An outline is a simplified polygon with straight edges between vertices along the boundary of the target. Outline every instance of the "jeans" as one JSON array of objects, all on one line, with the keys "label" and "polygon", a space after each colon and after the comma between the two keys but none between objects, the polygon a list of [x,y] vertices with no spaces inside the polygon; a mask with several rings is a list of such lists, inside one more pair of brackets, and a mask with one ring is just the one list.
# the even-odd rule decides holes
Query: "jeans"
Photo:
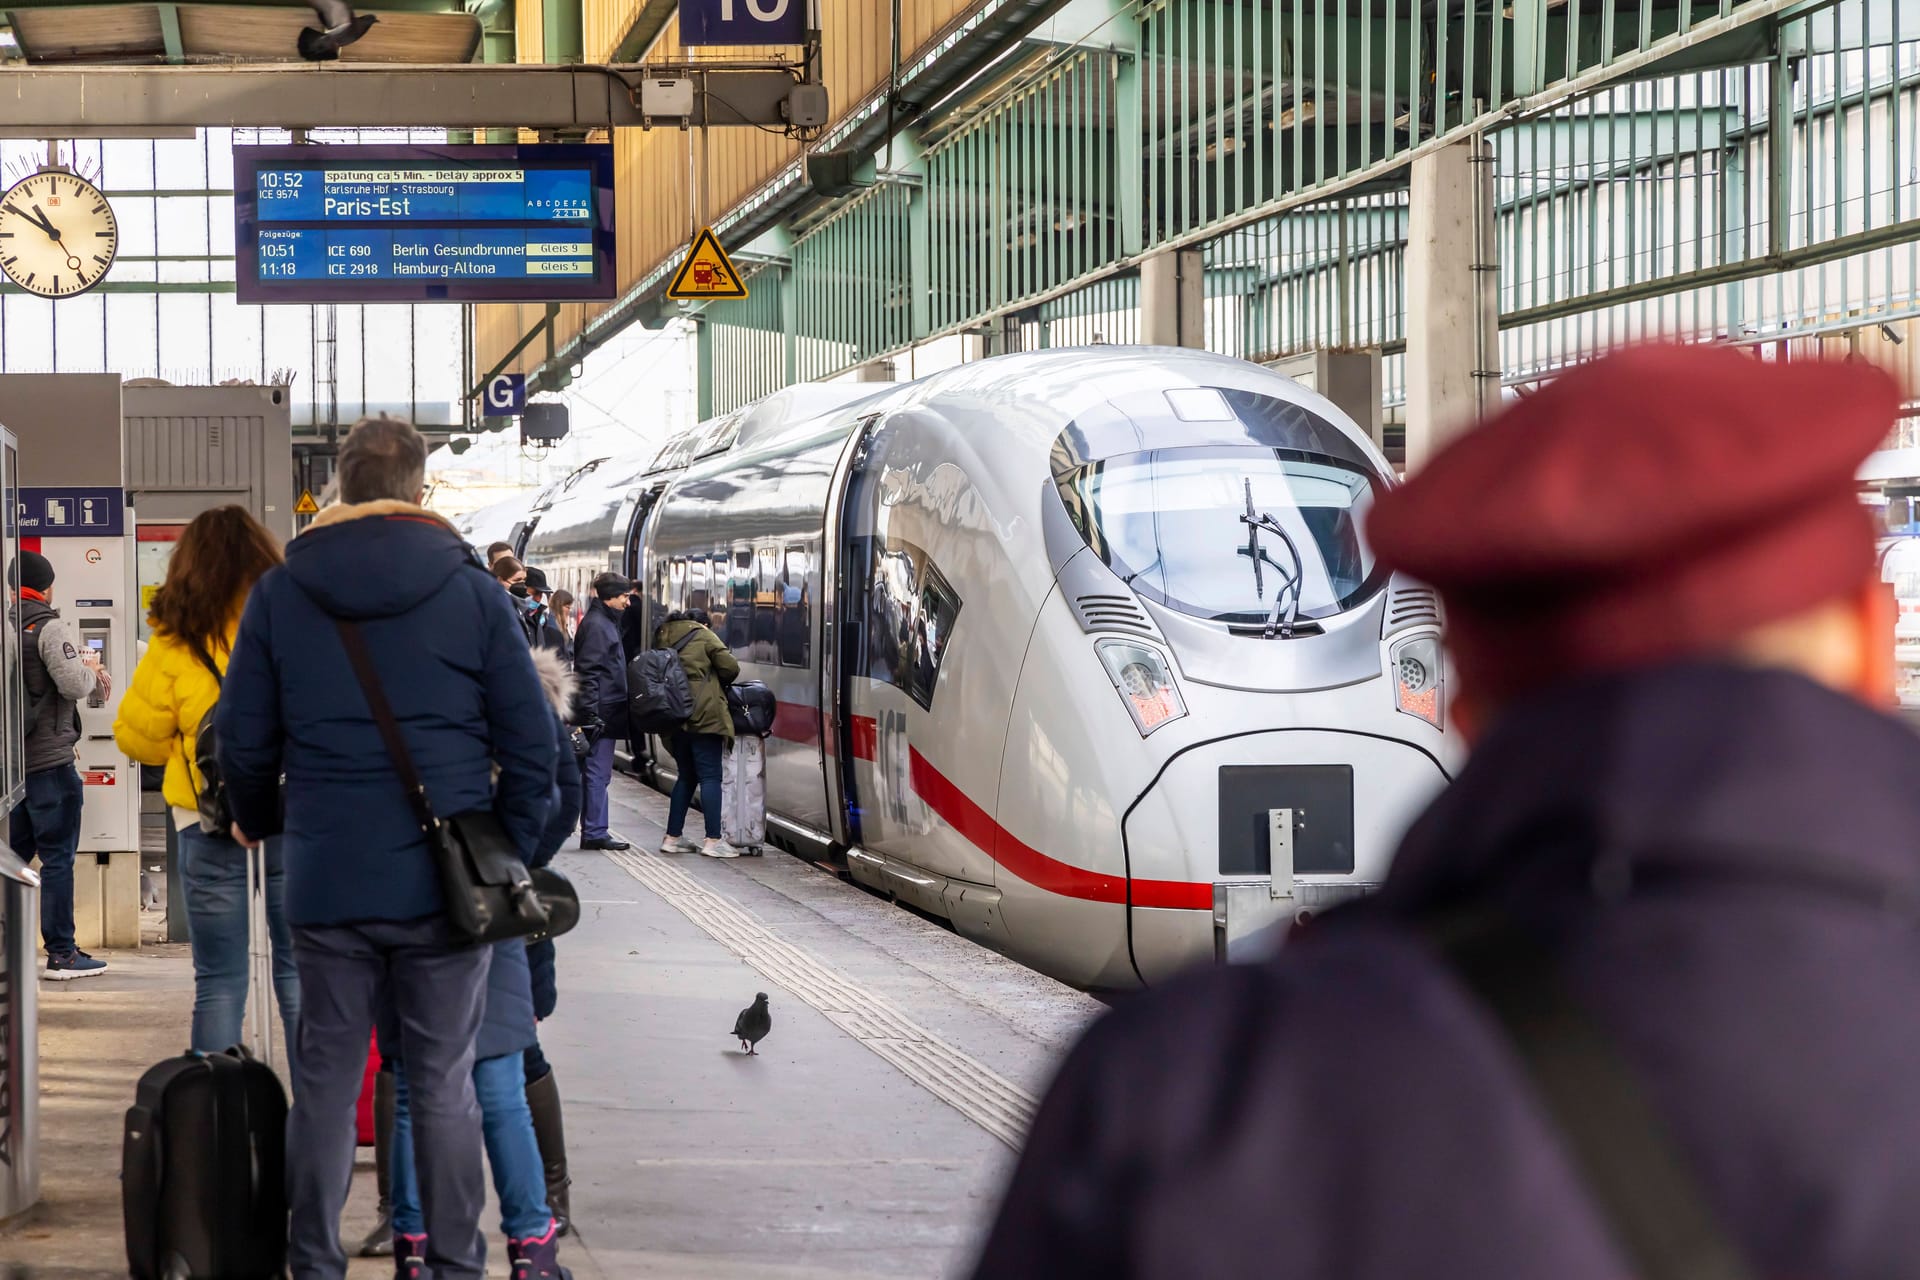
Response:
[{"label": "jeans", "polygon": [[[225,835],[210,835],[195,826],[177,832],[178,854],[195,971],[195,999],[190,1047],[198,1053],[216,1053],[240,1042],[250,979],[246,850]],[[290,1054],[295,1043],[300,991],[291,934],[284,912],[284,872],[277,841],[269,841],[266,846],[268,925],[272,951],[273,982]]]},{"label": "jeans", "polygon": [[24,861],[40,860],[41,931],[48,956],[66,955],[76,949],[74,910],[74,863],[80,831],[84,790],[77,768],[70,764],[26,774],[26,796],[10,816],[10,843],[14,852]]},{"label": "jeans", "polygon": [[677,732],[671,738],[671,747],[677,768],[677,777],[671,793],[666,833],[670,837],[678,837],[682,834],[697,780],[706,835],[711,839],[719,839],[722,828],[722,766],[724,738],[716,734]]},{"label": "jeans", "polygon": [[423,1221],[430,1239],[426,1264],[437,1280],[481,1280],[487,1250],[480,1223],[485,1197],[481,1120],[474,1084],[474,1045],[481,1023],[492,948],[465,944],[441,916],[412,921],[295,927],[295,952],[301,987],[301,1008],[293,1066],[294,1101],[287,1128],[286,1178],[291,1210],[288,1257],[293,1280],[344,1280],[348,1262],[339,1237],[340,1216],[351,1180],[355,1149],[355,1110],[363,1080],[370,1029],[383,1005],[394,1030],[412,1092],[413,1148]]},{"label": "jeans", "polygon": [[[503,1233],[512,1241],[543,1236],[553,1218],[546,1200],[545,1172],[526,1100],[523,1054],[512,1053],[476,1061],[473,1073],[487,1155],[501,1209]],[[412,1151],[410,1106],[406,1064],[401,1063],[395,1075],[395,1111],[389,1175],[393,1227],[397,1234],[418,1235],[424,1230]]]},{"label": "jeans", "polygon": [[614,740],[611,734],[602,734],[594,743],[590,751],[581,761],[583,787],[581,832],[583,839],[600,840],[608,837],[608,805],[607,792],[612,772]]}]

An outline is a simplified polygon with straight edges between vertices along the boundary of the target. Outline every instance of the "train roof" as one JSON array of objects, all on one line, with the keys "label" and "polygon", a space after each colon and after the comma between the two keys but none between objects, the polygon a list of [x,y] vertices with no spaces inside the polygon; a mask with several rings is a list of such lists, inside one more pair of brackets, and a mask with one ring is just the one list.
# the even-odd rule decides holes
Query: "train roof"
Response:
[{"label": "train roof", "polygon": [[1245,443],[1250,429],[1264,443],[1344,456],[1390,479],[1392,467],[1365,431],[1332,402],[1278,371],[1236,358],[1185,348],[1104,345],[1017,353],[971,362],[883,390],[816,419],[798,419],[762,434],[755,443],[772,445],[776,439],[813,435],[829,424],[842,428],[870,411],[921,408],[936,412],[965,408],[1003,421],[1022,420],[1028,429],[1058,434],[1062,451],[1055,461],[1067,464],[1150,448]]}]

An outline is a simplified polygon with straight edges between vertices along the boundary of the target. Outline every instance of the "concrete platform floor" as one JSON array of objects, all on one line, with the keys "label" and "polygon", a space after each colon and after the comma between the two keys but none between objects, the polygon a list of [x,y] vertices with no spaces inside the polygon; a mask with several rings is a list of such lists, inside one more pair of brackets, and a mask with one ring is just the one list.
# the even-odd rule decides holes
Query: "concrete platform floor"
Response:
[{"label": "concrete platform floor", "polygon": [[[785,854],[728,861],[658,855],[665,799],[620,776],[614,780],[614,827],[635,844],[630,854],[562,853],[585,904],[582,925],[560,943],[560,1007],[541,1032],[565,1097],[578,1233],[562,1254],[579,1279],[681,1277],[807,1280],[953,1276],[965,1272],[1033,1103],[1059,1054],[1101,1005]],[[191,965],[184,945],[115,954],[110,974],[81,982],[42,985],[42,1204],[0,1230],[0,1275],[9,1280],[83,1280],[124,1276],[117,1174],[121,1117],[139,1071],[182,1046],[192,997]],[[756,1057],[743,1056],[727,1032],[757,990],[769,993],[775,1027]],[[344,1225],[356,1237],[372,1219],[372,1168],[361,1168]],[[390,1262],[355,1262],[353,1280],[392,1274]],[[498,1247],[489,1271],[505,1274]]]}]

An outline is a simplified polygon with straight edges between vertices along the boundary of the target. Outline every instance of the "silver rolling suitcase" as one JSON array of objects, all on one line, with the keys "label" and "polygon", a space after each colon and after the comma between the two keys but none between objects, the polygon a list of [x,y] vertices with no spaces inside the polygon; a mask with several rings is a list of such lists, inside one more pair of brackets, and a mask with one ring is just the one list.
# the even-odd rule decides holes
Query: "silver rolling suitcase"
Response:
[{"label": "silver rolling suitcase", "polygon": [[266,845],[263,841],[253,849],[244,850],[247,862],[248,932],[249,942],[249,981],[245,1031],[247,1048],[257,1061],[271,1065],[275,1024],[273,966],[270,929],[268,924]]},{"label": "silver rolling suitcase", "polygon": [[765,841],[765,743],[756,734],[744,734],[736,737],[723,758],[723,788],[722,839],[743,853],[758,854]]}]

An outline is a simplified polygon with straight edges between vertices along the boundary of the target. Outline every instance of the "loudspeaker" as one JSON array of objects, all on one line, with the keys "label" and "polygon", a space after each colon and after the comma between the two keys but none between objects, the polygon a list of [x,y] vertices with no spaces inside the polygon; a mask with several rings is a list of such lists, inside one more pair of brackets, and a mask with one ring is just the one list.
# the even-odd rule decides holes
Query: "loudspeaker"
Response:
[{"label": "loudspeaker", "polygon": [[521,440],[523,444],[534,442],[553,442],[565,437],[569,430],[569,414],[567,404],[560,402],[534,402],[527,404],[521,422]]}]

